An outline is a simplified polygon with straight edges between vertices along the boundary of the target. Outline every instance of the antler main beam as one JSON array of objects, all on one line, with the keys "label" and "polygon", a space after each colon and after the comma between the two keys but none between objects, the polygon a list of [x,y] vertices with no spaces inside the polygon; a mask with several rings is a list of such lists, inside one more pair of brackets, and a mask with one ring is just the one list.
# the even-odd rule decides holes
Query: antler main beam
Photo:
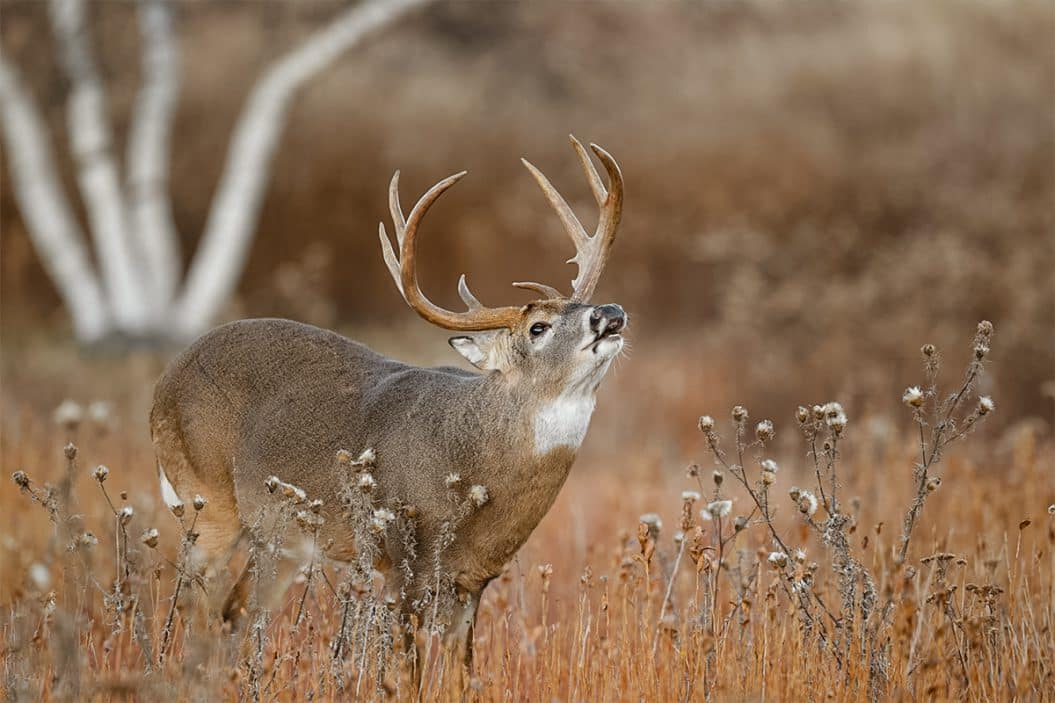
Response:
[{"label": "antler main beam", "polygon": [[399,170],[395,172],[390,185],[389,198],[390,209],[400,255],[396,257],[383,223],[378,227],[384,259],[390,273],[408,305],[427,321],[447,329],[462,331],[477,331],[513,327],[521,316],[521,307],[511,307],[489,308],[482,305],[471,292],[466,283],[464,274],[459,278],[458,289],[459,295],[469,308],[467,312],[459,313],[445,309],[431,302],[420,289],[416,275],[416,241],[418,226],[431,205],[449,188],[466,175],[465,171],[453,175],[432,186],[413,207],[409,217],[404,217],[398,195]]}]

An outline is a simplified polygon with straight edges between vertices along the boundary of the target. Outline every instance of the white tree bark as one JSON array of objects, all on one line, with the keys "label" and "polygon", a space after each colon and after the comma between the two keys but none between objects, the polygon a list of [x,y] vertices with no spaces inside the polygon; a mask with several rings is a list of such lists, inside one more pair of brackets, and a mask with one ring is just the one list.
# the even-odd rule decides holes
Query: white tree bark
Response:
[{"label": "white tree bark", "polygon": [[300,46],[268,69],[255,86],[236,126],[228,152],[225,169],[209,215],[201,245],[192,262],[183,294],[176,304],[174,333],[190,338],[205,330],[233,291],[245,263],[265,189],[269,168],[293,94],[301,85],[324,69],[371,31],[381,28],[408,10],[423,4],[427,0],[368,0],[344,12]]},{"label": "white tree bark", "polygon": [[113,318],[119,330],[135,335],[144,334],[149,326],[149,306],[141,281],[142,275],[127,228],[127,217],[118,169],[112,154],[112,140],[107,115],[105,94],[90,50],[84,18],[83,0],[51,0],[50,13],[61,63],[71,83],[67,109],[68,126],[81,194],[88,213],[96,248],[96,257],[102,273]]},{"label": "white tree bark", "polygon": [[71,317],[76,337],[82,342],[91,343],[103,338],[111,329],[105,298],[94,271],[78,223],[69,206],[55,171],[53,158],[44,127],[45,123],[28,93],[23,87],[15,69],[0,56],[0,114],[2,118],[4,142],[14,194],[25,222],[30,239],[45,269],[53,281]]},{"label": "white tree bark", "polygon": [[141,83],[128,139],[126,188],[131,232],[139,242],[147,275],[142,282],[148,287],[152,317],[159,320],[164,317],[177,288],[180,271],[178,236],[173,220],[168,185],[172,127],[179,87],[179,48],[172,31],[171,8],[166,0],[140,0],[138,13],[141,38]]}]

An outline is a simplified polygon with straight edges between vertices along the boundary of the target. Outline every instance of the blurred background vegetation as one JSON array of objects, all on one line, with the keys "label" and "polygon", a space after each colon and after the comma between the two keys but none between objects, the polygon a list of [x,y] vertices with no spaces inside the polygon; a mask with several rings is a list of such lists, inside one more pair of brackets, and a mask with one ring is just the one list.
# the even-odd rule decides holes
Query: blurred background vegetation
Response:
[{"label": "blurred background vegetation", "polygon": [[[601,143],[619,159],[628,185],[624,224],[596,302],[620,301],[632,316],[631,354],[609,383],[627,393],[609,416],[614,430],[658,414],[690,427],[693,416],[737,401],[789,420],[796,404],[838,398],[858,415],[899,399],[890,388],[921,381],[912,344],[934,342],[960,366],[975,321],[990,318],[997,328],[991,390],[1004,410],[998,418],[1052,417],[1055,376],[1055,11],[1048,1],[1013,2],[436,3],[408,16],[351,51],[304,90],[284,131],[247,269],[225,318],[278,315],[330,326],[408,361],[451,362],[440,330],[430,330],[404,305],[384,268],[376,237],[391,173],[400,168],[405,203],[447,174],[467,168],[471,175],[436,206],[422,237],[422,286],[438,303],[456,306],[456,276],[463,271],[485,304],[526,301],[508,282],[534,279],[568,289],[570,242],[518,159],[523,155],[544,170],[590,226],[595,210],[565,135]],[[183,77],[173,145],[170,192],[187,259],[209,211],[234,119],[262,68],[332,16],[342,3],[205,2],[177,6]],[[42,391],[41,348],[71,346],[65,314],[27,239],[4,165],[0,195],[0,284],[5,386],[24,399],[50,405],[69,392],[61,382]],[[8,59],[19,66],[48,119],[69,192],[75,191],[63,130],[65,92],[43,3],[4,1],[0,39]],[[93,4],[92,28],[121,153],[138,79],[135,3]]]}]

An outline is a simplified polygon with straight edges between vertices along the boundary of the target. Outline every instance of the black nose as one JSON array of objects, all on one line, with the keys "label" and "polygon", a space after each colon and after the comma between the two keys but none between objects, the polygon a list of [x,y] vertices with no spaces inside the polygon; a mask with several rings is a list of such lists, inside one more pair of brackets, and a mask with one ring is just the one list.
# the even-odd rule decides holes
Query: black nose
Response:
[{"label": "black nose", "polygon": [[603,335],[616,334],[625,327],[627,318],[626,314],[620,306],[615,304],[607,304],[593,308],[590,317],[590,324],[591,328],[595,333]]}]

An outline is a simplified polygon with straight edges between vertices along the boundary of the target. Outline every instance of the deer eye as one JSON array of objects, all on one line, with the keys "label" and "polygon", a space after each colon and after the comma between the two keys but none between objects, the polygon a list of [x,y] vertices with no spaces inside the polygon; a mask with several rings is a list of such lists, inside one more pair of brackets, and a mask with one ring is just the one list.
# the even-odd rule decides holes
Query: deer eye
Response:
[{"label": "deer eye", "polygon": [[541,322],[537,322],[531,326],[530,333],[532,337],[537,337],[543,333],[550,328],[549,324]]}]

